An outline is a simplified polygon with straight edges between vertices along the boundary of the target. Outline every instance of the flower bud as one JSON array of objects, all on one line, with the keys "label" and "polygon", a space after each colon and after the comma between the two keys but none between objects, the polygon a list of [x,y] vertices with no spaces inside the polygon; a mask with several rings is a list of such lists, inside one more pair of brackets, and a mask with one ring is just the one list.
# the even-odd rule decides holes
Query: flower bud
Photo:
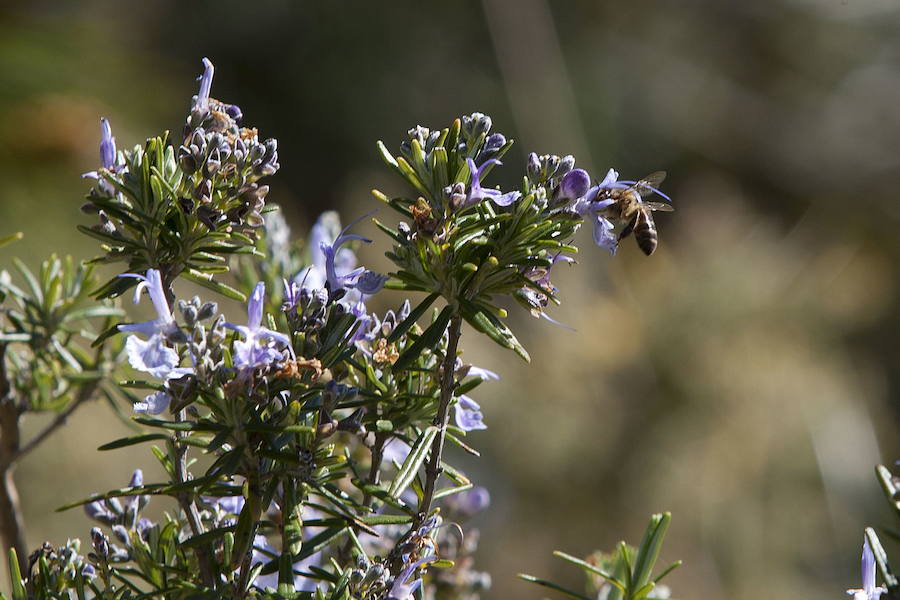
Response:
[{"label": "flower bud", "polygon": [[574,169],[565,174],[561,181],[556,195],[558,199],[574,200],[583,197],[587,192],[590,187],[590,176],[584,169]]},{"label": "flower bud", "polygon": [[123,526],[118,524],[112,526],[112,530],[117,539],[121,542],[127,546],[130,546],[130,541],[127,529]]},{"label": "flower bud", "polygon": [[204,166],[204,170],[203,172],[205,177],[210,178],[216,174],[221,166],[221,151],[216,146],[210,153]]},{"label": "flower bud", "polygon": [[575,157],[572,155],[566,155],[560,159],[560,163],[556,173],[557,176],[560,176],[564,175],[573,169],[575,164]]},{"label": "flower bud", "polygon": [[533,152],[528,155],[527,164],[527,173],[530,180],[535,183],[539,183],[541,180],[541,166],[539,158],[536,153]]},{"label": "flower bud", "polygon": [[495,133],[488,136],[483,147],[482,152],[492,154],[497,152],[505,145],[507,140],[503,134],[499,133]]},{"label": "flower bud", "polygon": [[109,546],[107,537],[98,527],[93,527],[90,532],[92,542],[92,546],[96,554],[101,557],[104,558],[108,557],[109,553]]},{"label": "flower bud", "polygon": [[193,174],[197,169],[197,163],[190,149],[185,146],[181,146],[179,149],[178,161],[183,171],[188,175]]},{"label": "flower bud", "polygon": [[201,321],[206,320],[212,318],[217,312],[217,303],[213,302],[205,302],[200,308],[197,312],[196,320]]},{"label": "flower bud", "polygon": [[371,585],[378,580],[384,579],[385,569],[381,563],[374,563],[368,569],[362,581],[361,587],[365,588]]},{"label": "flower bud", "polygon": [[237,105],[233,104],[229,104],[224,106],[226,114],[230,117],[237,123],[241,121],[243,116],[241,109]]}]

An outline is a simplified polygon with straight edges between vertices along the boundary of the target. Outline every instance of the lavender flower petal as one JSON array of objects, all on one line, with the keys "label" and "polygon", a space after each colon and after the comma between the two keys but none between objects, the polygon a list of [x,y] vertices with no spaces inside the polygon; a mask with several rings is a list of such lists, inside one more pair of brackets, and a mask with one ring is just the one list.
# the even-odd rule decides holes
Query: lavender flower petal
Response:
[{"label": "lavender flower petal", "polygon": [[613,224],[607,219],[600,215],[595,215],[593,223],[593,238],[596,245],[601,248],[609,250],[612,255],[615,255],[618,243],[617,236],[613,234]]},{"label": "lavender flower petal", "polygon": [[499,206],[503,207],[511,205],[518,200],[521,194],[516,191],[503,194],[500,190],[494,189],[486,189],[481,186],[481,179],[484,172],[487,167],[493,164],[502,164],[498,159],[491,159],[484,162],[480,167],[476,167],[474,160],[469,157],[466,161],[471,174],[471,179],[468,196],[465,202],[460,208],[465,208],[484,200],[489,199]]},{"label": "lavender flower petal", "polygon": [[460,429],[467,432],[477,430],[486,429],[487,427],[483,422],[483,416],[480,410],[480,405],[472,399],[464,394],[458,397],[458,402],[455,407],[455,422]]},{"label": "lavender flower petal", "polygon": [[473,365],[469,367],[467,374],[469,376],[478,377],[485,381],[490,380],[500,380],[500,376],[496,372]]},{"label": "lavender flower petal", "polygon": [[150,373],[154,377],[161,379],[166,379],[174,376],[178,373],[173,372],[180,360],[176,351],[166,346],[162,335],[156,334],[146,341],[142,340],[136,336],[130,336],[126,342],[126,351],[130,365],[137,370]]},{"label": "lavender flower petal", "polygon": [[382,289],[389,277],[366,269],[358,278],[355,284],[355,288],[363,294],[366,295],[373,295]]},{"label": "lavender flower petal", "polygon": [[170,395],[164,392],[157,392],[146,397],[144,401],[135,403],[133,407],[134,412],[139,413],[144,413],[152,415],[158,415],[164,412],[170,405],[172,398]]},{"label": "lavender flower petal", "polygon": [[584,196],[588,191],[590,187],[590,177],[586,170],[580,169],[574,169],[565,174],[560,183],[557,195],[558,199],[562,199],[575,200]]},{"label": "lavender flower petal", "polygon": [[101,118],[101,132],[100,153],[101,163],[102,167],[108,169],[113,168],[116,164],[116,146],[115,139],[112,135],[110,123],[106,118]]},{"label": "lavender flower petal", "polygon": [[209,98],[214,72],[214,67],[210,60],[204,57],[202,60],[204,67],[204,72],[199,78],[200,84],[198,93],[194,105],[193,110],[201,114],[206,114],[209,110]]}]

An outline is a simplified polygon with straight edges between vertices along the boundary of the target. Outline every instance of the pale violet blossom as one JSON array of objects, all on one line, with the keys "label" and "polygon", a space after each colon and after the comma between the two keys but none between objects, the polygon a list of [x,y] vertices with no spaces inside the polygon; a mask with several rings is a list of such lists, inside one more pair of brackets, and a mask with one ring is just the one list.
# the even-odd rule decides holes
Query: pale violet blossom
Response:
[{"label": "pale violet blossom", "polygon": [[490,493],[485,487],[477,486],[463,492],[448,496],[444,502],[444,506],[447,511],[456,518],[461,518],[466,519],[486,509],[490,504]]},{"label": "pale violet blossom", "polygon": [[477,377],[482,379],[484,381],[492,380],[499,381],[500,377],[497,373],[490,370],[472,365],[470,365],[467,372],[467,376]]},{"label": "pale violet blossom", "polygon": [[618,172],[610,168],[603,180],[597,185],[592,187],[581,197],[575,199],[571,206],[572,210],[591,222],[593,227],[593,237],[595,244],[599,247],[609,250],[611,254],[615,255],[618,243],[617,237],[613,232],[614,224],[601,213],[615,202],[610,199],[596,200],[601,191],[617,188],[621,189],[629,186],[618,181]]},{"label": "pale violet blossom", "polygon": [[371,242],[371,240],[358,235],[346,233],[348,229],[369,215],[366,215],[341,230],[339,216],[333,211],[327,211],[320,216],[310,233],[308,244],[310,255],[310,265],[302,270],[293,278],[288,293],[295,296],[300,289],[317,290],[327,288],[332,295],[343,289],[346,293],[342,299],[347,306],[355,304],[365,295],[373,295],[383,287],[387,277],[357,266],[356,254],[344,245],[351,241]]},{"label": "pale violet blossom", "polygon": [[198,79],[200,82],[198,93],[194,100],[192,112],[204,115],[209,112],[209,98],[214,72],[214,67],[212,63],[209,59],[204,57],[202,63],[204,67],[204,71]]},{"label": "pale violet blossom", "polygon": [[394,579],[390,589],[387,595],[387,600],[409,600],[422,584],[421,578],[414,578],[418,569],[425,564],[433,562],[437,559],[433,556],[424,558],[416,562],[406,565]]},{"label": "pale violet blossom", "polygon": [[[107,118],[101,118],[100,122],[101,140],[99,145],[101,165],[102,168],[111,172],[117,172],[123,169],[124,165],[119,165],[115,139],[112,134],[111,126]],[[111,195],[115,194],[116,190],[97,170],[83,173],[81,177],[97,180],[100,189]]]},{"label": "pale violet blossom", "polygon": [[875,558],[868,541],[868,537],[864,537],[864,543],[862,549],[861,569],[862,583],[862,588],[854,589],[848,589],[847,593],[853,597],[853,600],[877,600],[887,591],[885,587],[875,585],[876,576],[875,571]]},{"label": "pale violet blossom", "polygon": [[516,202],[521,195],[518,191],[509,192],[505,194],[498,189],[484,188],[480,185],[485,169],[494,164],[501,164],[499,160],[495,159],[490,159],[484,162],[480,167],[476,167],[474,160],[469,157],[466,161],[471,174],[471,180],[467,197],[465,202],[462,207],[467,207],[487,199],[489,199],[499,206],[504,207],[508,206]]},{"label": "pale violet blossom", "polygon": [[118,330],[147,336],[146,340],[134,335],[128,337],[125,347],[129,362],[134,369],[150,373],[152,376],[162,379],[178,377],[191,372],[191,369],[178,367],[180,360],[177,352],[165,344],[169,340],[183,340],[183,334],[177,326],[168,304],[159,271],[155,269],[148,269],[146,276],[138,274],[124,274],[119,277],[132,277],[141,280],[135,289],[134,303],[138,303],[143,289],[147,290],[157,314],[158,318],[140,323],[119,325]]},{"label": "pale violet blossom", "polygon": [[225,323],[226,327],[236,331],[245,339],[234,341],[234,365],[240,368],[253,368],[270,364],[284,359],[284,352],[276,347],[276,343],[284,345],[290,350],[290,338],[286,335],[261,326],[265,301],[265,286],[263,282],[259,282],[255,287],[248,302],[248,320],[246,326],[237,325],[230,323]]},{"label": "pale violet blossom", "polygon": [[454,409],[454,413],[456,425],[461,429],[466,432],[485,429],[487,428],[483,421],[483,416],[480,405],[467,395],[460,395]]},{"label": "pale violet blossom", "polygon": [[360,267],[349,271],[342,274],[338,272],[338,256],[343,245],[351,241],[359,241],[371,244],[371,240],[355,234],[350,234],[346,231],[362,219],[358,219],[343,229],[332,243],[320,242],[320,247],[325,259],[325,272],[326,280],[330,293],[334,294],[341,290],[348,289],[355,289],[362,295],[372,295],[380,291],[388,277]]},{"label": "pale violet blossom", "polygon": [[590,176],[586,170],[580,169],[573,169],[565,174],[562,178],[553,198],[558,202],[566,200],[575,201],[585,196],[590,188]]},{"label": "pale violet blossom", "polygon": [[138,402],[133,405],[134,412],[139,413],[145,413],[151,415],[158,415],[162,413],[168,408],[171,403],[172,397],[168,393],[160,391],[147,396],[142,402]]}]

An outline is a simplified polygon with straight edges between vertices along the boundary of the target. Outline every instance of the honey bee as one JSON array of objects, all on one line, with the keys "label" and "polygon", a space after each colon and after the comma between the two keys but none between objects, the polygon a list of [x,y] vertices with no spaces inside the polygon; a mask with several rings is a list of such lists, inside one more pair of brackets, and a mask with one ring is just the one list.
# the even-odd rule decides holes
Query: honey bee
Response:
[{"label": "honey bee", "polygon": [[[660,185],[666,176],[666,171],[657,171],[637,181],[620,181],[619,183],[632,184],[628,187],[607,189],[602,192],[607,198],[615,201],[607,210],[607,214],[615,221],[626,224],[617,239],[621,240],[633,233],[638,246],[647,256],[652,255],[658,245],[658,234],[651,211],[673,211],[670,198],[659,190]],[[648,202],[643,199],[657,193],[665,202],[656,201]]]}]

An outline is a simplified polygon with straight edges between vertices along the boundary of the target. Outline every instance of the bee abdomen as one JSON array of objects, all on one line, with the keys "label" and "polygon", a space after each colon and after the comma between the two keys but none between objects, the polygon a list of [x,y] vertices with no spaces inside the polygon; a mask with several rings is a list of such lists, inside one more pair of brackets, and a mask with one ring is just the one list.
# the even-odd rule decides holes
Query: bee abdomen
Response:
[{"label": "bee abdomen", "polygon": [[647,212],[641,211],[638,216],[634,225],[633,232],[637,243],[640,249],[648,256],[652,254],[656,250],[658,243],[658,234],[654,222]]}]

